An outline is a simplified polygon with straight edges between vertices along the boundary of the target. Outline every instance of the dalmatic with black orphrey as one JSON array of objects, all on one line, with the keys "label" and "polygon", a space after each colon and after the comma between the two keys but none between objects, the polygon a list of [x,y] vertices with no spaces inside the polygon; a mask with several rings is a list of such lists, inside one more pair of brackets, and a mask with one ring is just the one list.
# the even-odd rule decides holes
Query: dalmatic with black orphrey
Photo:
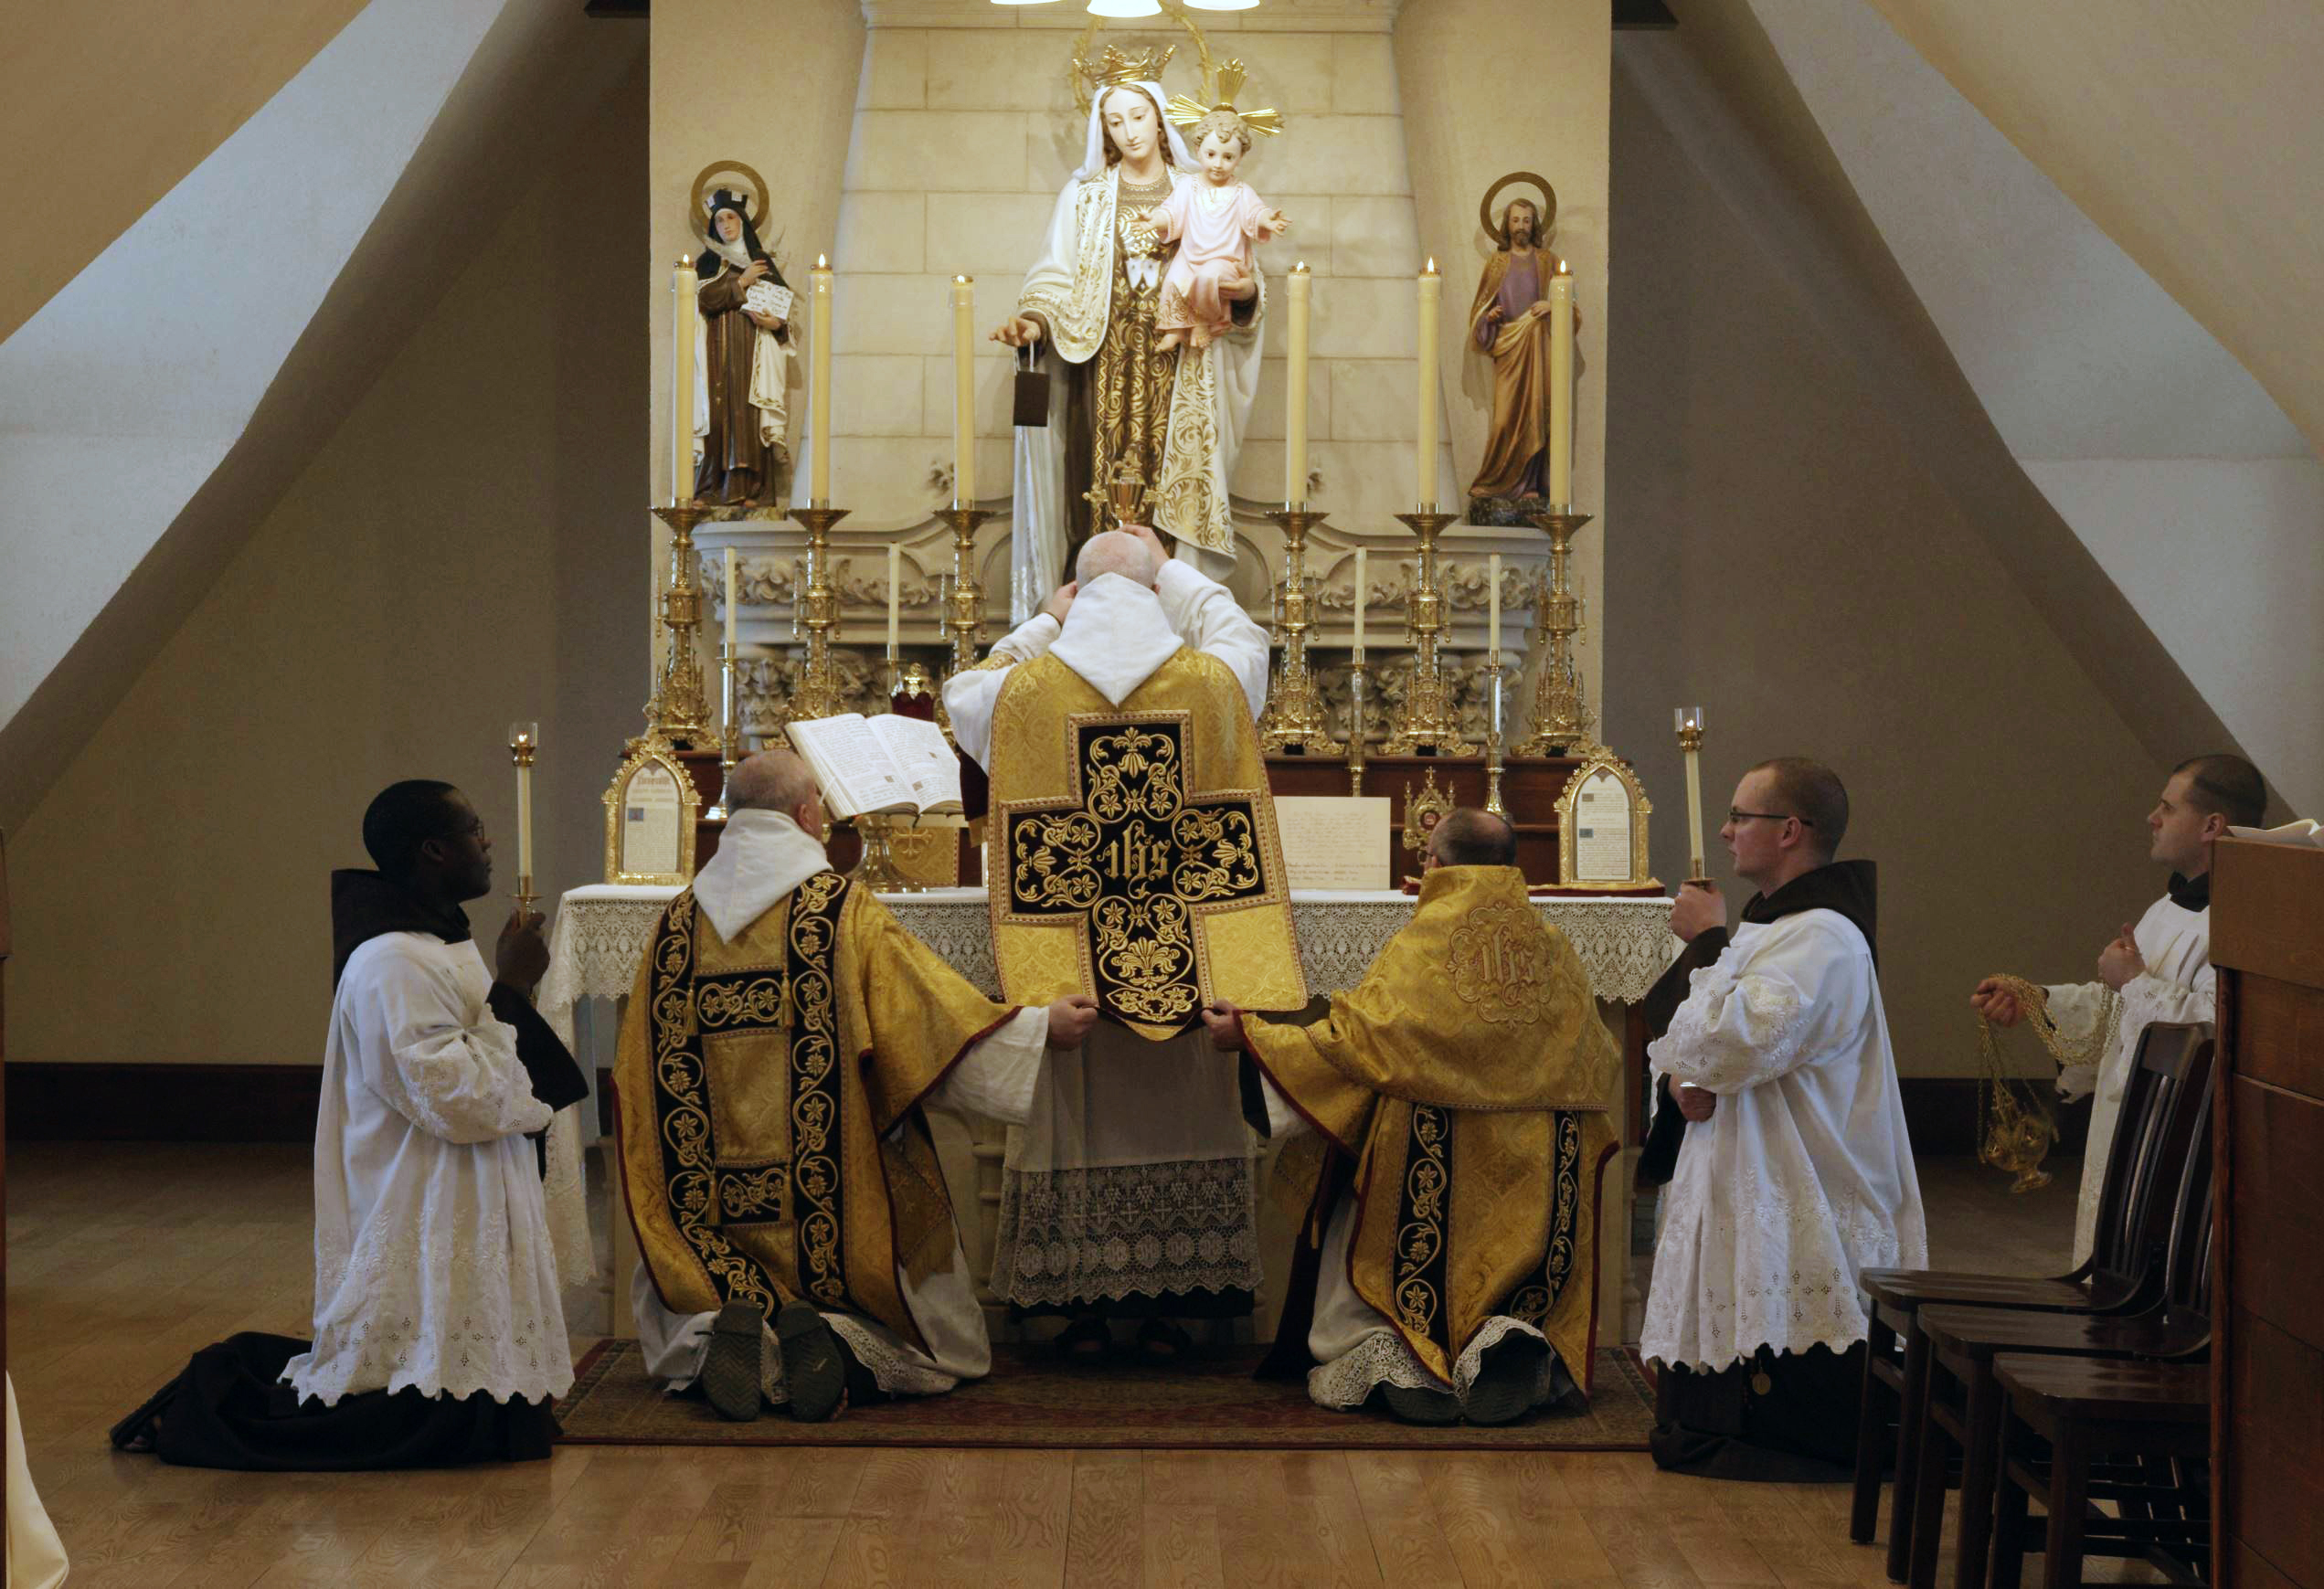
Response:
[{"label": "dalmatic with black orphrey", "polygon": [[771,1312],[793,1298],[874,1319],[915,1345],[920,1340],[897,1276],[926,1276],[950,1258],[954,1215],[918,1104],[970,1047],[1014,1012],[983,997],[902,926],[872,894],[827,871],[807,880],[728,944],[686,891],[674,899],[656,927],[624,1021],[615,1076],[621,1179],[639,1244],[664,1306],[695,1314],[742,1300]]}]

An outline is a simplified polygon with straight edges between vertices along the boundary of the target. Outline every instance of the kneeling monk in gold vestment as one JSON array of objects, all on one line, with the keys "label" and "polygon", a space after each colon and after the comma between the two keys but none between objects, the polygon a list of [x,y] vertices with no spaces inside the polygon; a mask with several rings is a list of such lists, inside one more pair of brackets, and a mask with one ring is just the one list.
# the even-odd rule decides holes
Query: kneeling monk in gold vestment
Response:
[{"label": "kneeling monk in gold vestment", "polygon": [[1594,1240],[1600,1171],[1617,1145],[1607,1115],[1619,1061],[1576,952],[1529,901],[1508,825],[1472,809],[1449,814],[1432,835],[1418,907],[1353,991],[1333,996],[1328,1017],[1311,1026],[1269,1023],[1222,1004],[1204,1015],[1215,1043],[1246,1054],[1246,1107],[1272,1135],[1311,1128],[1318,1135],[1288,1147],[1277,1174],[1314,1184],[1277,1344],[1262,1373],[1306,1373],[1317,1404],[1355,1410],[1377,1397],[1406,1422],[1503,1424],[1577,1387],[1586,1393],[1595,1326]]},{"label": "kneeling monk in gold vestment", "polygon": [[989,1345],[922,1107],[936,1103],[1012,1121],[1024,1118],[1047,1045],[1071,1048],[1097,1018],[1093,1000],[1069,998],[1025,1011],[988,1001],[898,923],[875,896],[829,869],[820,841],[822,805],[806,766],[787,750],[752,756],[733,772],[730,818],[716,855],[666,910],[649,945],[622,1031],[617,1075],[622,1182],[643,1259],[631,1289],[649,1372],[680,1389],[699,1379],[714,1407],[730,1418],[756,1417],[762,1398],[810,1421],[832,1415],[844,1400],[940,1392],[990,1369]]}]

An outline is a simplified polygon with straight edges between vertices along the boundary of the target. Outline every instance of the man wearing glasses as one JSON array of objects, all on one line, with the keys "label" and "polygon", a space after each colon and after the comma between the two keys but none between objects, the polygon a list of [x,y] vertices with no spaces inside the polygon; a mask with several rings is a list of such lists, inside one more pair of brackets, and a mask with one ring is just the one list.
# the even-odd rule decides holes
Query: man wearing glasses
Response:
[{"label": "man wearing glasses", "polygon": [[1650,1446],[1659,1467],[1715,1477],[1802,1481],[1848,1477],[1852,1460],[1866,1319],[1856,1277],[1864,1267],[1926,1265],[1926,1226],[1874,965],[1874,869],[1871,861],[1833,859],[1849,821],[1846,790],[1830,768],[1801,757],[1766,761],[1744,775],[1720,832],[1738,875],[1756,888],[1730,938],[1724,899],[1714,885],[1682,889],[1671,924],[1702,968],[1648,1056],[1686,1123],[1657,1246],[1640,1350],[1660,1365],[1659,1425]]}]

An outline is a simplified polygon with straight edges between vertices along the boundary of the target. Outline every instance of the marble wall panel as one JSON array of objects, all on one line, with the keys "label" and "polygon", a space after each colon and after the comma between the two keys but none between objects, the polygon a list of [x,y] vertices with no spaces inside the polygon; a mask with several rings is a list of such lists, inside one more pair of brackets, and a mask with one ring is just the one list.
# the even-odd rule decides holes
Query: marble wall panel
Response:
[{"label": "marble wall panel", "polygon": [[1307,134],[1305,130],[1335,109],[1333,56],[1328,41],[1307,35],[1289,35],[1254,31],[1242,34],[1227,48],[1215,48],[1214,54],[1223,60],[1231,55],[1243,60],[1247,70],[1247,90],[1236,96],[1236,104],[1251,109],[1272,108],[1282,111],[1289,130],[1277,137],[1259,140],[1253,155],[1272,152]]},{"label": "marble wall panel", "polygon": [[1417,380],[1412,359],[1338,359],[1323,360],[1317,367],[1327,375],[1331,394],[1331,423],[1327,430],[1311,432],[1336,441],[1412,441],[1417,432]]},{"label": "marble wall panel", "polygon": [[931,193],[927,197],[927,253],[931,267],[947,274],[964,273],[979,278],[981,306],[986,297],[985,278],[991,278],[995,301],[1003,293],[1013,303],[1017,288],[1039,249],[1052,217],[1054,198],[1038,193]]},{"label": "marble wall panel", "polygon": [[1071,118],[1074,110],[1065,70],[1066,42],[1043,34],[1028,37],[1013,30],[971,30],[939,36],[928,61],[927,104],[931,109],[1014,110],[1047,112],[1060,118]]},{"label": "marble wall panel", "polygon": [[1394,117],[1332,115],[1304,119],[1296,132],[1273,140],[1266,152],[1268,178],[1283,191],[1311,191],[1352,195],[1403,195],[1410,192],[1401,120]]},{"label": "marble wall panel", "polygon": [[1331,255],[1334,274],[1344,276],[1410,276],[1417,272],[1427,253],[1417,236],[1413,206],[1409,198],[1353,196],[1335,198],[1332,213]]},{"label": "marble wall panel", "polygon": [[833,434],[834,440],[850,436],[904,436],[923,434],[922,357],[834,354],[832,362]]},{"label": "marble wall panel", "polygon": [[1332,109],[1339,113],[1395,115],[1399,112],[1391,39],[1381,34],[1345,34],[1332,38]]},{"label": "marble wall panel", "polygon": [[890,109],[919,109],[926,103],[929,60],[929,35],[918,29],[871,29],[866,37],[864,66],[858,87],[857,106],[860,110]]},{"label": "marble wall panel", "polygon": [[835,356],[872,354],[925,356],[933,349],[950,348],[950,278],[929,274],[886,274],[849,269],[834,276],[833,346]]},{"label": "marble wall panel", "polygon": [[[984,339],[984,315],[980,313],[976,360],[975,395],[977,435],[1008,441],[1012,436],[1013,365],[1006,348]],[[946,438],[946,456],[950,457],[955,398],[955,376],[949,323],[942,341],[943,355],[925,359],[920,412],[925,434]],[[999,477],[988,477],[981,482],[980,495],[999,494]]]},{"label": "marble wall panel", "polygon": [[[926,196],[917,193],[867,192],[849,195],[841,210],[833,258],[844,270],[891,273],[917,273],[925,270]],[[801,271],[812,260],[801,260]]]},{"label": "marble wall panel", "polygon": [[[1286,364],[1282,358],[1263,358],[1259,385],[1245,436],[1250,440],[1284,440],[1287,385]],[[1332,385],[1328,379],[1317,379],[1316,367],[1311,365],[1309,395],[1310,437],[1332,436]]]},{"label": "marble wall panel", "polygon": [[978,189],[1023,189],[1026,175],[1022,113],[1003,111],[867,110],[857,112],[844,177],[844,190],[957,191],[972,180]]}]

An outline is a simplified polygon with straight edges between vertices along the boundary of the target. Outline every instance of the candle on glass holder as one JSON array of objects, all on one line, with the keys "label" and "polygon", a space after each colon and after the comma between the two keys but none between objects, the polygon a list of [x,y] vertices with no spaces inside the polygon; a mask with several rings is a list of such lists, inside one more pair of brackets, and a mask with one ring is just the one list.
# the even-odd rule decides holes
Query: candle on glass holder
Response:
[{"label": "candle on glass holder", "polygon": [[520,904],[528,904],[532,896],[533,861],[532,853],[532,769],[539,741],[537,722],[521,721],[511,724],[509,747],[517,775],[518,896]]},{"label": "candle on glass holder", "polygon": [[1420,512],[1434,512],[1437,498],[1436,475],[1438,411],[1438,343],[1441,316],[1441,277],[1432,256],[1417,279],[1418,323],[1417,408],[1416,437],[1416,502]]},{"label": "candle on glass holder", "polygon": [[693,327],[696,308],[696,276],[691,257],[682,255],[673,271],[673,371],[671,461],[672,475],[671,500],[674,505],[691,499],[694,494],[694,344]]},{"label": "candle on glass holder", "polygon": [[954,504],[960,508],[975,505],[973,318],[974,289],[971,277],[955,276],[951,291],[954,320],[955,394],[954,440],[956,459]]},{"label": "candle on glass holder", "polygon": [[830,493],[831,337],[833,294],[833,272],[826,256],[820,254],[811,275],[811,328],[812,367],[811,397],[811,506],[827,505]]},{"label": "candle on glass holder", "polygon": [[1365,660],[1365,616],[1368,588],[1367,549],[1360,546],[1354,552],[1354,586],[1353,609],[1353,662],[1360,666]]},{"label": "candle on glass holder", "polygon": [[1690,831],[1690,882],[1705,878],[1703,812],[1698,756],[1703,730],[1703,709],[1699,705],[1674,708],[1674,726],[1683,755]]},{"label": "candle on glass holder", "polygon": [[1550,430],[1549,495],[1555,512],[1565,513],[1571,508],[1575,391],[1574,279],[1561,260],[1550,283],[1549,311],[1552,331],[1550,379],[1552,409]]},{"label": "candle on glass holder", "polygon": [[1292,509],[1303,507],[1307,490],[1308,401],[1311,273],[1303,260],[1297,263],[1288,278],[1289,317],[1287,340],[1286,432],[1286,504]]}]

